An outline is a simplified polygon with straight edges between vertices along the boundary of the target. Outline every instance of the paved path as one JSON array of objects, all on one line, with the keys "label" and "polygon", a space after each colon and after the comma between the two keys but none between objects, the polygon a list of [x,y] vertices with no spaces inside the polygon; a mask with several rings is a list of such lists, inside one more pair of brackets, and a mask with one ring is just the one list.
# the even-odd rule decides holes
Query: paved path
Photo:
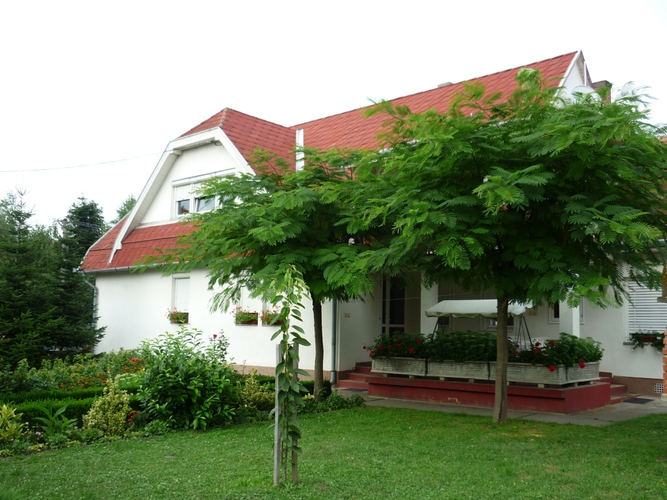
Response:
[{"label": "paved path", "polygon": [[[513,410],[508,410],[508,417],[514,419],[521,419],[545,422],[582,425],[603,426],[616,422],[633,419],[652,414],[667,414],[667,400],[663,400],[659,397],[641,396],[635,400],[640,400],[643,404],[626,402],[618,403],[595,409],[572,414],[543,413]],[[449,413],[460,413],[493,417],[493,408],[487,408],[396,399],[369,396],[367,391],[361,391],[354,389],[337,389],[340,395],[348,397],[354,394],[359,394],[363,396],[368,406],[378,406],[398,408],[407,408],[430,411],[437,411]]]}]

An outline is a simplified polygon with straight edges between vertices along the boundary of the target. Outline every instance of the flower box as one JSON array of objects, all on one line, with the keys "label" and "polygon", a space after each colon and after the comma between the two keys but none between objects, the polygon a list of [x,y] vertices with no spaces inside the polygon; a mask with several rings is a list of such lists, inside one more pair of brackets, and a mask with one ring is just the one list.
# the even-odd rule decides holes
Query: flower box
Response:
[{"label": "flower box", "polygon": [[[372,360],[372,371],[390,374],[455,378],[481,380],[495,380],[496,374],[496,362],[479,362],[429,361],[419,358],[383,357],[377,357]],[[599,362],[588,362],[583,369],[577,365],[569,368],[558,364],[553,372],[547,366],[524,363],[508,363],[508,382],[527,383],[549,385],[565,385],[575,383],[599,380]]]},{"label": "flower box", "polygon": [[449,361],[433,362],[429,361],[428,366],[428,375],[431,376],[469,379],[484,380],[495,380],[495,362],[488,363],[483,361],[473,362],[459,362]]},{"label": "flower box", "polygon": [[599,362],[588,362],[583,369],[578,365],[567,367],[563,365],[556,366],[554,371],[550,371],[548,367],[541,365],[534,365],[526,363],[508,363],[508,381],[513,382],[523,382],[550,385],[564,385],[572,383],[591,381],[599,379]]},{"label": "flower box", "polygon": [[372,360],[372,370],[376,372],[391,374],[411,375],[426,376],[426,360],[422,358],[392,357],[377,357]]}]

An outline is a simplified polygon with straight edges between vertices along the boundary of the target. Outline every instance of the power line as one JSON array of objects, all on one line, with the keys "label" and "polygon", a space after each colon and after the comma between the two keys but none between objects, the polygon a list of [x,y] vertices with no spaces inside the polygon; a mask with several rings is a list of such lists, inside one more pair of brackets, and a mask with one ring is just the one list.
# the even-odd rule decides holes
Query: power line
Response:
[{"label": "power line", "polygon": [[131,157],[120,159],[105,161],[97,163],[76,165],[60,167],[30,169],[3,170],[0,170],[0,173],[12,173],[31,172],[52,171],[56,171],[60,170],[80,168],[91,167],[127,161],[138,159],[145,158],[162,154],[162,152],[158,152],[139,156]]}]

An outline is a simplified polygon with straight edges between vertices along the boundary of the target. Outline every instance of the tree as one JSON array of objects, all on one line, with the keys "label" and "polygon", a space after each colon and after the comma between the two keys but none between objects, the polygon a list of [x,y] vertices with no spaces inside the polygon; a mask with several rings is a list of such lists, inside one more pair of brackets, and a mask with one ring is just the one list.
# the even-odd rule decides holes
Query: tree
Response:
[{"label": "tree", "polygon": [[343,222],[349,232],[392,229],[392,236],[380,246],[372,245],[348,265],[348,272],[332,283],[354,292],[355,284],[347,282],[349,276],[370,275],[373,271],[395,273],[406,267],[420,271],[427,286],[445,278],[469,290],[494,290],[498,301],[497,370],[494,421],[505,422],[507,413],[507,308],[509,301],[538,304],[564,301],[575,307],[583,297],[602,307],[620,304],[626,294],[625,269],[634,281],[656,288],[661,278],[657,268],[665,262],[664,236],[667,218],[663,185],[667,172],[667,147],[655,137],[660,130],[647,124],[643,97],[629,92],[611,103],[607,93],[564,100],[533,69],[518,72],[516,89],[510,96],[486,95],[484,86],[469,85],[444,116],[430,110],[419,115],[384,102],[373,111],[388,114],[390,125],[378,150],[357,158],[354,181],[344,188],[353,197],[356,209]]},{"label": "tree", "polygon": [[[215,196],[219,201],[218,208],[210,212],[192,215],[190,219],[197,230],[179,239],[179,248],[169,250],[146,263],[165,262],[164,273],[187,272],[197,267],[205,267],[209,273],[209,288],[220,285],[224,288],[214,297],[213,308],[225,310],[239,298],[242,286],[259,294],[266,290],[266,284],[286,274],[291,265],[302,276],[312,302],[314,318],[315,360],[314,372],[315,394],[318,399],[323,383],[324,350],[322,330],[322,302],[331,299],[346,300],[345,288],[330,285],[327,276],[343,272],[339,262],[353,259],[358,247],[350,244],[350,236],[338,223],[345,206],[333,197],[325,198],[325,193],[321,188],[323,184],[338,185],[349,181],[349,171],[337,165],[328,157],[320,157],[316,151],[306,151],[305,169],[296,172],[290,170],[285,160],[259,152],[255,162],[259,174],[223,177],[209,181],[202,195],[208,197]],[[274,301],[270,293],[263,293],[266,301]],[[348,161],[336,151],[335,158]]]},{"label": "tree", "polygon": [[133,209],[137,201],[134,195],[130,194],[121,204],[117,209],[117,214],[115,218],[111,221],[112,226],[116,224],[121,220]]},{"label": "tree", "polygon": [[28,222],[32,214],[25,206],[20,193],[18,197],[10,193],[0,204],[0,347],[0,364],[14,365],[23,358],[33,366],[39,365],[42,359],[49,357],[59,357],[78,352],[90,352],[101,336],[102,330],[95,327],[91,286],[83,282],[85,278],[76,270],[86,249],[72,243],[68,246],[68,239],[58,235],[56,228],[32,227]]}]

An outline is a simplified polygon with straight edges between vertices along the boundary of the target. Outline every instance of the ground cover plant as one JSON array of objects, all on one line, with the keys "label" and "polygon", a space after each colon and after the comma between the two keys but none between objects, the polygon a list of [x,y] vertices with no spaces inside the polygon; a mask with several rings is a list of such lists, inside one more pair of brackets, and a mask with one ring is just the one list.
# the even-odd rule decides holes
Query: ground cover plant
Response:
[{"label": "ground cover plant", "polygon": [[301,416],[300,423],[303,433],[299,484],[276,488],[271,483],[273,434],[266,422],[202,431],[175,432],[146,440],[123,440],[0,460],[0,499],[184,499],[377,499],[476,499],[483,498],[506,499],[654,499],[667,497],[667,445],[667,415],[656,415],[603,427],[566,425],[517,420],[496,427],[488,417],[372,407]]}]

